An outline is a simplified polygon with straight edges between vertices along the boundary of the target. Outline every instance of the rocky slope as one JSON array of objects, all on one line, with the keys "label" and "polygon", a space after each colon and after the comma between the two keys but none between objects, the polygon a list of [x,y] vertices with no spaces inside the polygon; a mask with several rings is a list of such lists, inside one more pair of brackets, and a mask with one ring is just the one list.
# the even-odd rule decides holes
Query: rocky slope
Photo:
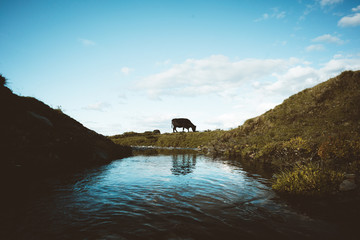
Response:
[{"label": "rocky slope", "polygon": [[21,97],[13,94],[11,90],[6,87],[6,79],[0,75],[1,79],[0,90],[0,107],[1,111],[0,126],[0,155],[2,170],[6,171],[9,169],[30,169],[34,170],[59,171],[109,162],[114,159],[125,157],[131,155],[131,148],[117,145],[105,137],[85,127],[77,121],[66,115],[59,109],[55,110],[37,99],[29,97]]}]

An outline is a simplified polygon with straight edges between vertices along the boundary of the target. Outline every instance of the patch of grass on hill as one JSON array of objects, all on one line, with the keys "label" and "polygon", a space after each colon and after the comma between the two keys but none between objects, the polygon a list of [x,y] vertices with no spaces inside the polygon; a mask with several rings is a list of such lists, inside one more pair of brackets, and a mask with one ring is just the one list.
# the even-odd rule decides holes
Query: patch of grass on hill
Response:
[{"label": "patch of grass on hill", "polygon": [[340,184],[344,178],[344,173],[325,167],[321,167],[318,163],[308,163],[304,165],[296,165],[293,169],[289,170],[285,170],[275,175],[276,179],[273,185],[273,189],[282,192],[286,192],[294,194],[309,195],[320,195],[325,193],[330,194],[337,191]]},{"label": "patch of grass on hill", "polygon": [[219,137],[224,131],[220,130],[214,130],[216,131],[193,132],[187,132],[169,133],[159,134],[151,132],[138,133],[134,132],[126,132],[123,134],[109,137],[112,141],[116,143],[121,145],[134,146],[148,146],[169,147],[173,147],[196,148],[202,146],[215,139]]},{"label": "patch of grass on hill", "polygon": [[346,71],[340,75],[316,86],[302,91],[292,96],[279,105],[260,116],[247,120],[241,127],[225,132],[217,139],[208,144],[208,151],[214,155],[220,155],[240,159],[248,163],[260,164],[269,164],[281,179],[293,179],[289,182],[277,179],[275,190],[297,194],[308,192],[299,190],[299,182],[301,177],[294,180],[292,176],[298,176],[297,173],[304,173],[304,178],[309,177],[304,171],[309,168],[309,164],[315,163],[320,165],[320,175],[327,178],[328,182],[320,178],[313,178],[321,192],[330,192],[319,186],[326,182],[336,187],[339,181],[332,181],[330,171],[335,171],[339,177],[343,172],[360,174],[360,71]]}]

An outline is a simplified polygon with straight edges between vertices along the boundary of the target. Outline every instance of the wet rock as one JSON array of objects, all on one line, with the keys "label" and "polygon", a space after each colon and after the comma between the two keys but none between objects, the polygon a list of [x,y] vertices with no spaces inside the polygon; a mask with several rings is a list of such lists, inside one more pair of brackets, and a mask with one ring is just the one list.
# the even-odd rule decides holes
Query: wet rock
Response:
[{"label": "wet rock", "polygon": [[349,191],[353,190],[357,188],[357,186],[354,181],[350,180],[351,179],[347,179],[345,180],[340,184],[339,189],[341,191]]}]

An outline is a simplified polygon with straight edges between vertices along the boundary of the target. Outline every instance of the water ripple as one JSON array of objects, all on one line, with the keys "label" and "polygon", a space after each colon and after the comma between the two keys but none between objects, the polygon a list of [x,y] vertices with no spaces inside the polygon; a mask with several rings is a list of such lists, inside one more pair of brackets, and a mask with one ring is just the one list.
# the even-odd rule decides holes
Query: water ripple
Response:
[{"label": "water ripple", "polygon": [[26,212],[18,216],[20,224],[14,230],[16,234],[15,239],[38,239],[43,238],[60,239],[221,239],[267,239],[272,237],[301,239],[310,236],[333,236],[327,224],[307,218],[294,212],[285,205],[273,200],[276,196],[268,186],[266,179],[247,174],[238,163],[210,159],[200,155],[184,154],[185,155],[149,156],[137,156],[116,161],[106,166],[83,172],[61,183],[54,184],[52,193],[36,198],[30,202]]}]

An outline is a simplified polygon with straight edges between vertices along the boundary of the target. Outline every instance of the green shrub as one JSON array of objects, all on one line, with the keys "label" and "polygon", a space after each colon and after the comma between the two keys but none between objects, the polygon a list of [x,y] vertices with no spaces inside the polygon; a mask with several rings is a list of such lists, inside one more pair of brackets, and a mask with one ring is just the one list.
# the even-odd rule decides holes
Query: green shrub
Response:
[{"label": "green shrub", "polygon": [[327,194],[332,193],[338,191],[339,184],[341,183],[344,178],[344,174],[330,169],[321,167],[319,164],[313,163],[308,163],[303,165],[297,165],[291,170],[287,169],[275,175],[275,181],[272,187],[275,190],[282,193],[286,193],[296,195],[314,195]]},{"label": "green shrub", "polygon": [[291,138],[290,140],[283,143],[283,147],[291,150],[297,153],[302,153],[300,152],[309,153],[311,150],[311,148],[308,142],[300,137],[294,137],[296,138]]}]

